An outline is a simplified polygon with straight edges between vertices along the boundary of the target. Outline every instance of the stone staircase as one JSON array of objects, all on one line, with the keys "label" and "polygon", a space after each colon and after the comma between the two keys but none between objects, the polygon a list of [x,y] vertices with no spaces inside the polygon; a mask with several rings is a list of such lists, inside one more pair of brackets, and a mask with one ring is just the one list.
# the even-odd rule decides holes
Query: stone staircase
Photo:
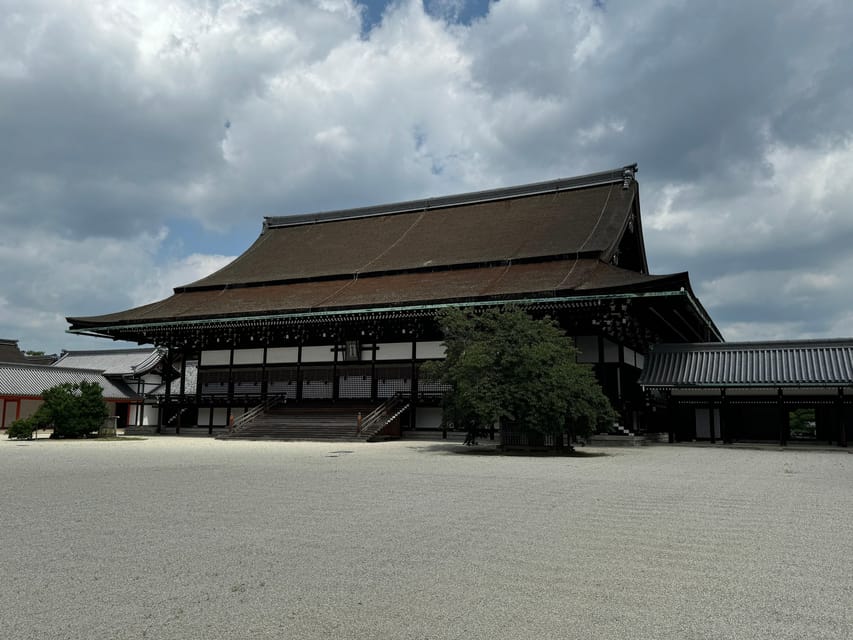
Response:
[{"label": "stone staircase", "polygon": [[339,407],[306,407],[290,406],[274,407],[259,415],[250,422],[231,433],[220,434],[217,439],[272,440],[351,441],[366,441],[369,434],[358,434],[358,413],[366,415],[376,408],[371,405],[358,406],[346,405]]}]

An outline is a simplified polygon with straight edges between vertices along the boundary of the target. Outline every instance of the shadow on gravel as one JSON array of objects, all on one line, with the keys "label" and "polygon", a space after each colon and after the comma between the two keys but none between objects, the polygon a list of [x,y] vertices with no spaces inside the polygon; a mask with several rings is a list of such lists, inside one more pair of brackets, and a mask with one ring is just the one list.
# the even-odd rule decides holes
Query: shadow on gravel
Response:
[{"label": "shadow on gravel", "polygon": [[590,458],[605,457],[613,454],[605,452],[592,452],[576,450],[572,451],[559,451],[547,450],[537,451],[517,450],[503,451],[492,445],[481,445],[468,446],[457,443],[437,443],[432,445],[422,446],[412,446],[407,448],[417,452],[450,455],[490,456],[509,457],[552,458],[556,457],[563,458]]}]

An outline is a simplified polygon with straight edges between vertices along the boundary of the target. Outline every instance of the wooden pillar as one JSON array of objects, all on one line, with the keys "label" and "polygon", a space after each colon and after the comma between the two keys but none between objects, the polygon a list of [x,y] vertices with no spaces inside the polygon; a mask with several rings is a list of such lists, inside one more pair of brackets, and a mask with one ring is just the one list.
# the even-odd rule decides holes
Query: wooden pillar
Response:
[{"label": "wooden pillar", "polygon": [[728,401],[725,388],[721,388],[720,391],[721,397],[719,413],[720,417],[720,438],[724,444],[731,444],[731,436],[727,422],[728,418]]},{"label": "wooden pillar", "polygon": [[137,406],[137,410],[136,423],[138,427],[143,426],[144,410],[145,405],[144,402],[144,383],[142,378],[137,378],[137,394],[140,399],[136,406]]},{"label": "wooden pillar", "polygon": [[417,362],[417,341],[415,337],[412,342],[412,358],[411,367],[412,369],[410,381],[410,398],[409,421],[409,426],[410,430],[416,429],[416,419],[418,400],[418,388],[419,384]]},{"label": "wooden pillar", "polygon": [[232,408],[234,397],[234,378],[233,374],[234,354],[234,347],[232,342],[229,355],[228,381],[227,394],[227,400],[226,398],[227,405],[225,425],[230,431],[232,415]]},{"label": "wooden pillar", "polygon": [[165,363],[163,365],[163,373],[162,377],[165,382],[165,395],[160,407],[158,419],[158,432],[161,432],[165,424],[167,412],[165,409],[169,407],[171,403],[171,380],[169,374],[169,369],[171,368],[172,356],[172,351],[170,346],[167,350]]},{"label": "wooden pillar", "polygon": [[783,392],[783,388],[777,388],[777,395],[778,416],[779,426],[779,434],[780,446],[787,446],[787,437],[788,421],[784,404]]},{"label": "wooden pillar", "polygon": [[371,403],[378,403],[378,382],[376,374],[376,364],[377,346],[376,339],[373,337],[373,346],[371,354],[371,388],[370,395]]},{"label": "wooden pillar", "polygon": [[[201,365],[203,348],[199,345],[197,353],[198,361],[197,359],[196,380],[195,403],[197,410],[197,421],[201,424],[201,411],[203,398],[202,395],[202,386]],[[208,434],[212,435],[213,431],[212,418],[212,413],[210,413],[208,421]]]},{"label": "wooden pillar", "polygon": [[298,346],[297,359],[296,368],[297,366],[296,383],[296,401],[298,402],[302,400],[302,387],[303,383],[302,374],[302,346],[301,341]]},{"label": "wooden pillar", "polygon": [[182,425],[182,419],[184,410],[186,403],[185,393],[186,389],[186,370],[187,350],[185,347],[181,349],[181,360],[182,358],[180,376],[179,393],[178,414],[176,428],[176,433],[180,433],[180,429]]},{"label": "wooden pillar", "polygon": [[715,445],[716,441],[715,414],[715,408],[713,400],[711,400],[708,405],[709,415],[709,429],[710,443]]},{"label": "wooden pillar", "polygon": [[838,445],[845,448],[848,446],[847,439],[846,425],[844,418],[844,387],[838,387],[837,392],[837,413],[838,435]]},{"label": "wooden pillar", "polygon": [[338,361],[340,350],[337,337],[336,336],[333,351],[333,359],[332,382],[332,403],[336,402],[339,398],[339,381],[337,372],[338,368]]},{"label": "wooden pillar", "polygon": [[260,391],[260,399],[261,403],[266,402],[268,395],[267,363],[267,348],[265,345],[263,349],[261,372]]},{"label": "wooden pillar", "polygon": [[672,395],[672,391],[670,388],[667,392],[668,426],[668,439],[669,443],[673,443],[677,440],[675,438],[676,416],[676,403]]}]

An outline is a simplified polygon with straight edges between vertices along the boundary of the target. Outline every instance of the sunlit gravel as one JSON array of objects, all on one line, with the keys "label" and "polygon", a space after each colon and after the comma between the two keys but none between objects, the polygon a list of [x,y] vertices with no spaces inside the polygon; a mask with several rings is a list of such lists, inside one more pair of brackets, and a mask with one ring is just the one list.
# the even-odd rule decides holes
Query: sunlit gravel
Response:
[{"label": "sunlit gravel", "polygon": [[605,455],[576,458],[506,457],[473,452],[456,443],[402,442],[372,444],[262,443],[167,437],[125,442],[11,442],[0,440],[0,586],[0,636],[12,639],[217,639],[267,638],[508,639],[832,639],[853,637],[853,456],[843,452],[752,450],[658,446],[597,451]]}]

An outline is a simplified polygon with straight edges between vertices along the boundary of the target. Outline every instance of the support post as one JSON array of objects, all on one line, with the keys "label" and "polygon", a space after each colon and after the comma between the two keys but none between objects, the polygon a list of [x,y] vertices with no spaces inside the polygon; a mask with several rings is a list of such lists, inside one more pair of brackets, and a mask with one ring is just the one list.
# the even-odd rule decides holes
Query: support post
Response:
[{"label": "support post", "polygon": [[418,400],[418,388],[419,384],[417,362],[417,341],[415,336],[412,342],[412,354],[410,386],[409,430],[415,430],[416,426],[416,419]]},{"label": "support post", "polygon": [[335,403],[339,398],[338,362],[339,354],[342,351],[339,343],[340,339],[336,336],[333,351],[332,383],[332,402]]},{"label": "support post", "polygon": [[371,389],[370,393],[371,403],[378,403],[378,381],[376,375],[376,358],[377,352],[375,336],[373,339],[373,347],[371,351]]},{"label": "support post", "polygon": [[302,345],[301,342],[298,346],[296,367],[297,365],[296,384],[296,401],[299,402],[303,399],[303,392],[302,355]]},{"label": "support post", "polygon": [[185,346],[181,350],[181,366],[179,390],[178,414],[176,428],[176,434],[180,434],[180,429],[182,425],[182,419],[186,401],[185,393],[186,389],[185,381],[186,379],[186,370],[187,350]]},{"label": "support post", "polygon": [[227,403],[226,418],[225,423],[230,433],[232,420],[232,408],[234,396],[234,377],[233,373],[234,355],[234,346],[232,342],[229,354],[228,383],[227,392]]},{"label": "support post", "polygon": [[263,349],[261,372],[260,391],[260,399],[261,403],[266,403],[268,396],[267,353],[268,349],[265,345]]},{"label": "support post", "polygon": [[165,395],[160,407],[158,432],[162,432],[168,413],[167,408],[170,407],[171,401],[171,380],[169,374],[169,369],[171,368],[172,356],[172,351],[170,346],[167,350],[165,363],[163,365],[163,378],[165,382]]},{"label": "support post", "polygon": [[673,398],[671,388],[667,392],[667,410],[668,415],[667,419],[668,423],[668,439],[669,443],[675,443],[676,404]]},{"label": "support post", "polygon": [[713,400],[711,400],[708,405],[709,415],[709,427],[710,443],[715,445],[716,441],[715,416],[715,409]]},{"label": "support post", "polygon": [[783,394],[783,390],[781,387],[777,389],[777,399],[779,428],[779,434],[780,446],[787,446],[787,436],[788,422],[784,404]]},{"label": "support post", "polygon": [[838,446],[846,448],[848,446],[847,437],[846,426],[844,418],[844,387],[838,387],[837,392],[837,411],[838,433]]}]

